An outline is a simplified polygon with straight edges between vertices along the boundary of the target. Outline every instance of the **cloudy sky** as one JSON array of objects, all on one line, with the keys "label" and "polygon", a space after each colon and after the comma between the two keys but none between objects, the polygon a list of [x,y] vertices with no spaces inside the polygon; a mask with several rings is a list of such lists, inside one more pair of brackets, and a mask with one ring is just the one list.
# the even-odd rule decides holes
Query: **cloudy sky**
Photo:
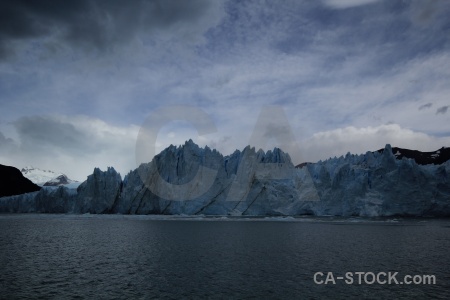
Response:
[{"label": "cloudy sky", "polygon": [[[0,1],[0,163],[22,168],[27,165],[64,172],[74,179],[83,180],[96,167],[114,166],[124,175],[136,166],[135,145],[139,130],[148,115],[174,105],[187,105],[204,111],[214,122],[216,132],[199,136],[193,125],[185,121],[173,121],[164,126],[158,135],[156,151],[191,138],[198,144],[215,147],[225,155],[244,147],[252,140],[255,146],[269,148],[277,144],[276,135],[291,131],[300,149],[295,162],[313,161],[347,153],[360,153],[381,148],[386,144],[422,150],[435,150],[450,143],[450,1],[342,0],[302,1],[212,1],[208,0],[120,1],[7,1]],[[266,108],[281,108],[285,115],[279,126],[265,126],[268,114],[260,114]],[[265,128],[267,139],[256,141],[251,139],[257,123]]]}]

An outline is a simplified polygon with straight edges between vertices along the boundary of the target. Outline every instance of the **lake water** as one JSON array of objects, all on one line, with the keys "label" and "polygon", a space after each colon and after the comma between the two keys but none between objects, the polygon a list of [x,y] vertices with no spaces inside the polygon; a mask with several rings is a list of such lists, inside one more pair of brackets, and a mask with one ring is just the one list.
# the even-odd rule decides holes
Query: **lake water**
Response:
[{"label": "lake water", "polygon": [[[324,299],[373,298],[398,299],[425,298],[450,299],[450,220],[380,219],[376,220],[335,218],[263,219],[196,219],[175,217],[169,218],[145,216],[90,215],[0,215],[0,299],[50,299],[126,299],[179,298],[288,299]],[[333,276],[344,276],[346,272],[398,272],[397,280],[401,282],[405,275],[436,275],[435,285],[378,284],[358,283],[356,274],[352,285],[339,280],[335,283],[315,284],[314,277],[315,272],[323,272],[319,279],[325,280],[327,272],[333,272]]]}]

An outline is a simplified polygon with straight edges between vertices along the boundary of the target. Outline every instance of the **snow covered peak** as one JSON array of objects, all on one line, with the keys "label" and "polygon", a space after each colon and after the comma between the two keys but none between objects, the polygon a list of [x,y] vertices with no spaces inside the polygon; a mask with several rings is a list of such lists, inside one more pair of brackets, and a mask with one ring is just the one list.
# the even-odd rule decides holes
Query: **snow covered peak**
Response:
[{"label": "snow covered peak", "polygon": [[23,175],[34,183],[40,185],[44,185],[46,182],[51,180],[61,175],[63,175],[62,173],[58,173],[48,170],[43,170],[32,166],[28,166],[26,167],[21,169],[21,171]]},{"label": "snow covered peak", "polygon": [[68,178],[65,174],[48,170],[43,170],[32,166],[28,166],[21,169],[23,176],[27,178],[37,185],[44,186],[56,186],[69,184],[78,182]]},{"label": "snow covered peak", "polygon": [[43,186],[53,186],[70,185],[71,187],[75,187],[79,185],[78,181],[72,180],[68,178],[65,174],[62,174],[46,182]]},{"label": "snow covered peak", "polygon": [[34,173],[38,173],[38,172],[42,173],[55,174],[53,171],[47,170],[43,170],[36,168],[32,166],[27,166],[23,168],[22,167],[21,171],[23,174]]}]

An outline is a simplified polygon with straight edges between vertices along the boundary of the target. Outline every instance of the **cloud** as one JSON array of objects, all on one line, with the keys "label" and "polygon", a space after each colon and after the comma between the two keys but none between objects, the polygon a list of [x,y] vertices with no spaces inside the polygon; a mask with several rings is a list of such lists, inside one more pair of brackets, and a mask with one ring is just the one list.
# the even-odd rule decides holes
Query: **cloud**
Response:
[{"label": "cloud", "polygon": [[1,154],[6,155],[10,155],[14,154],[17,150],[17,144],[14,140],[10,138],[6,138],[4,134],[1,131],[0,134],[0,156]]},{"label": "cloud", "polygon": [[[84,180],[86,176],[92,173],[94,167],[105,169],[109,166],[113,166],[124,176],[128,171],[136,168],[135,148],[137,135],[139,130],[139,126],[115,126],[94,118],[83,116],[32,116],[18,119],[14,123],[18,136],[18,142],[6,137],[0,132],[0,163],[11,165],[20,168],[26,165],[33,165],[40,168],[63,172],[73,179]],[[311,136],[298,140],[294,137],[291,142],[300,146],[299,153],[290,153],[293,158],[302,158],[292,161],[296,164],[306,161],[313,162],[331,157],[344,155],[348,152],[355,154],[378,150],[388,143],[394,146],[425,151],[431,151],[450,144],[450,137],[437,137],[404,128],[397,124],[362,127],[350,126],[327,131],[316,132]],[[194,142],[202,146],[208,145],[219,150],[225,155],[229,155],[237,148],[242,150],[249,142],[249,135],[244,133],[236,127],[230,127],[215,134],[194,138]],[[183,144],[189,138],[193,138],[192,134],[183,135],[186,126],[180,127],[178,123],[174,123],[175,127],[165,127],[162,132],[174,132],[174,138],[168,138],[164,135],[158,139],[160,151],[170,143],[177,145]],[[275,133],[285,132],[286,128],[270,128]],[[267,151],[277,144],[262,148]],[[235,135],[230,136],[226,133],[235,131]]]},{"label": "cloud", "polygon": [[428,104],[421,105],[418,109],[418,110],[422,110],[430,108],[432,105],[432,103],[426,103]]},{"label": "cloud", "polygon": [[439,108],[436,110],[436,115],[439,114],[445,114],[447,111],[449,107],[450,106],[443,106]]},{"label": "cloud", "polygon": [[103,51],[113,49],[117,45],[131,40],[138,34],[144,32],[159,36],[171,35],[179,39],[198,39],[209,27],[220,19],[218,15],[221,2],[217,1],[197,0],[190,1],[176,0],[166,0],[134,1],[127,3],[116,0],[82,0],[66,3],[47,0],[39,1],[21,1],[7,0],[0,2],[0,58],[4,58],[9,54],[13,54],[15,49],[10,45],[19,40],[30,40],[38,38],[54,38],[53,45],[67,43],[72,46]]},{"label": "cloud", "polygon": [[[232,137],[230,136],[223,136],[225,137],[220,137],[220,138],[216,140],[212,139],[207,140],[206,143],[205,142],[205,141],[200,140],[200,143],[203,143],[207,145],[211,148],[214,149],[223,149],[224,147],[224,145],[229,144],[232,142]],[[232,151],[231,149],[228,151],[221,154],[226,154],[229,152],[231,153]]]},{"label": "cloud", "polygon": [[420,25],[429,25],[441,12],[446,10],[446,5],[448,9],[448,1],[425,0],[416,1],[418,0],[412,2],[413,12],[412,16],[412,20],[416,23]]},{"label": "cloud", "polygon": [[[279,105],[283,107],[293,131],[302,142],[317,134],[355,128],[352,135],[360,138],[361,142],[330,136],[337,143],[335,148],[324,139],[320,142],[307,160],[322,159],[329,156],[381,148],[387,142],[381,134],[375,134],[377,128],[391,121],[401,129],[388,131],[393,145],[405,140],[391,132],[422,134],[429,136],[446,134],[446,118],[436,118],[434,109],[448,105],[450,69],[450,46],[447,32],[450,27],[448,1],[435,2],[431,8],[419,1],[402,2],[396,1],[328,1],[322,2],[289,0],[280,2],[244,1],[143,1],[127,3],[112,1],[81,0],[71,3],[0,1],[0,25],[0,45],[7,47],[21,59],[0,62],[1,118],[14,123],[20,137],[12,136],[24,154],[14,162],[19,165],[33,158],[53,169],[52,162],[65,171],[64,161],[89,161],[90,167],[67,164],[72,169],[89,174],[97,164],[116,164],[116,157],[127,157],[134,146],[127,134],[154,109],[163,105],[187,104],[204,109],[213,117],[219,133],[196,140],[201,145],[216,145],[222,153],[228,154],[249,144],[260,110],[266,105]],[[184,132],[176,127],[159,140],[158,151],[172,143],[179,144],[198,135],[194,130]],[[377,142],[372,144],[359,132],[365,132]],[[272,131],[280,135],[287,131],[275,126]],[[104,126],[110,134],[98,134]],[[31,115],[52,113],[54,117]],[[83,121],[79,114],[90,116]]]},{"label": "cloud", "polygon": [[359,128],[351,126],[323,132],[319,132],[315,134],[301,143],[301,148],[304,152],[304,156],[308,158],[308,161],[313,162],[331,157],[344,155],[348,152],[355,154],[361,154],[367,151],[374,151],[383,148],[388,142],[392,146],[423,151],[433,151],[445,146],[450,145],[450,137],[436,137],[400,127],[397,123],[396,124],[382,125],[374,127],[367,127]]},{"label": "cloud", "polygon": [[332,8],[337,9],[343,9],[360,6],[370,4],[378,1],[380,0],[323,0],[324,4]]},{"label": "cloud", "polygon": [[0,134],[0,160],[19,168],[30,165],[40,168],[49,169],[66,173],[69,177],[79,180],[84,180],[86,176],[92,173],[94,166],[104,169],[108,166],[114,166],[123,176],[130,170],[136,168],[135,151],[135,145],[138,130],[137,126],[118,127],[94,118],[83,116],[31,116],[20,118],[12,123],[18,134],[18,144]]},{"label": "cloud", "polygon": [[21,139],[22,148],[33,148],[36,152],[41,146],[43,151],[56,152],[62,149],[64,149],[72,154],[79,154],[83,157],[93,153],[98,149],[98,141],[93,141],[89,137],[90,133],[84,131],[72,122],[68,122],[59,117],[37,116],[31,116],[29,117],[23,117],[13,122],[14,125]]}]

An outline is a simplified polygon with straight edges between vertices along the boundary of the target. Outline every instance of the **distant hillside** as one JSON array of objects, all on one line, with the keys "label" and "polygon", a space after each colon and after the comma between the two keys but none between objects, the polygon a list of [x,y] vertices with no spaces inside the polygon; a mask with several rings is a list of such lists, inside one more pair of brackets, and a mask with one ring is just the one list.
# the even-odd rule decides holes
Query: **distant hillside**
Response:
[{"label": "distant hillside", "polygon": [[[395,147],[393,147],[392,152],[396,158],[400,160],[404,157],[414,159],[417,164],[422,165],[433,164],[438,165],[444,163],[450,159],[450,148],[446,147],[442,147],[441,149],[431,152],[423,152],[416,150],[412,150]],[[384,149],[380,149],[376,152],[383,153]]]},{"label": "distant hillside", "polygon": [[[396,158],[396,159],[400,160],[404,157],[407,158],[414,159],[417,164],[422,165],[432,164],[439,165],[446,162],[446,161],[450,160],[450,147],[443,147],[438,150],[430,152],[423,152],[416,150],[402,149],[404,148],[393,147],[392,152]],[[297,168],[301,168],[312,163],[308,162],[304,162],[295,166]],[[381,154],[384,152],[384,148],[374,151]]]},{"label": "distant hillside", "polygon": [[28,179],[24,177],[19,169],[9,166],[0,165],[0,197],[23,194],[40,190],[40,187],[35,184]]},{"label": "distant hillside", "polygon": [[76,183],[80,184],[78,181],[72,180],[68,178],[65,174],[62,174],[46,182],[43,186],[57,186],[68,185]]}]

